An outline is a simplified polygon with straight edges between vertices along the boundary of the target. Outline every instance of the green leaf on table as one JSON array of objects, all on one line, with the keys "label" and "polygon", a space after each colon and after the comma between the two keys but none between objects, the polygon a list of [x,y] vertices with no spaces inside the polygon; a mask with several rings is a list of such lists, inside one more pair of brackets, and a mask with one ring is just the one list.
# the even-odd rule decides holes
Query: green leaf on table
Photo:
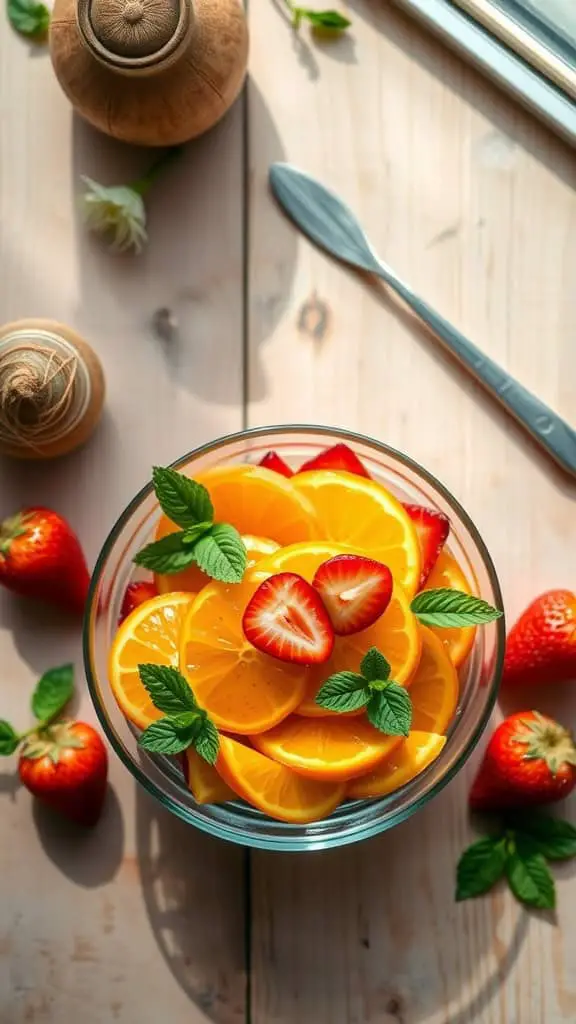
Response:
[{"label": "green leaf on table", "polygon": [[532,841],[524,843],[521,836],[517,834],[506,859],[506,874],[512,892],[520,902],[538,909],[554,909],[556,902],[555,883],[543,855],[535,850]]},{"label": "green leaf on table", "polygon": [[39,39],[45,36],[48,30],[50,22],[50,13],[48,9],[43,3],[39,3],[34,0],[7,0],[7,11],[9,20],[12,26],[16,31],[25,36]]},{"label": "green leaf on table", "polygon": [[219,736],[217,728],[210,718],[206,715],[193,741],[193,745],[196,751],[205,761],[211,765],[215,765],[218,757],[219,749]]},{"label": "green leaf on table", "polygon": [[359,710],[367,704],[371,696],[366,680],[363,675],[347,671],[343,671],[329,677],[320,688],[315,699],[315,703],[328,710],[341,713]]},{"label": "green leaf on table", "polygon": [[150,663],[138,664],[138,672],[140,679],[156,708],[168,715],[177,715],[181,713],[198,712],[198,706],[192,690],[185,679],[179,671],[172,667]]},{"label": "green leaf on table", "polygon": [[534,849],[541,854],[548,860],[560,860],[569,859],[576,856],[576,827],[570,822],[528,809],[526,811],[507,816],[506,823],[510,825],[524,841],[531,840]]},{"label": "green leaf on table", "polygon": [[193,548],[194,558],[200,569],[212,578],[227,583],[239,583],[243,578],[247,563],[247,555],[245,546],[239,533],[233,526],[223,523],[216,523],[196,543]]},{"label": "green leaf on table", "polygon": [[6,720],[0,720],[0,756],[9,756],[15,752],[20,742],[20,738],[11,725]]},{"label": "green leaf on table", "polygon": [[420,592],[412,599],[411,610],[423,625],[448,628],[484,624],[497,619],[501,617],[503,613],[478,597],[448,588],[436,588]]},{"label": "green leaf on table", "polygon": [[375,647],[371,647],[364,656],[361,662],[360,670],[365,679],[369,681],[385,681],[389,679],[391,671],[391,667],[389,663],[382,653]]},{"label": "green leaf on table", "polygon": [[202,485],[182,474],[170,468],[153,467],[153,483],[156,496],[165,515],[174,523],[184,530],[204,522],[211,524],[214,518],[214,511],[208,490]]},{"label": "green leaf on table", "polygon": [[490,890],[499,879],[504,876],[507,854],[505,837],[490,836],[479,840],[471,845],[462,855],[457,866],[457,877],[456,900],[461,901],[479,896]]},{"label": "green leaf on table", "polygon": [[161,574],[172,574],[180,572],[196,562],[194,547],[186,546],[184,542],[184,533],[180,531],[168,535],[159,540],[149,544],[139,551],[133,559],[134,563],[142,567]]},{"label": "green leaf on table", "polygon": [[138,742],[141,747],[149,752],[167,755],[175,755],[185,750],[193,743],[197,728],[198,713],[187,713],[182,719],[166,717],[154,722],[146,728],[139,738]]},{"label": "green leaf on table", "polygon": [[387,735],[408,737],[412,719],[412,703],[408,691],[403,687],[395,683],[387,683],[383,690],[374,690],[374,682],[371,686],[372,694],[367,707],[367,717],[371,724],[377,729]]},{"label": "green leaf on table", "polygon": [[315,10],[306,8],[296,7],[293,10],[293,23],[295,28],[299,27],[302,20],[306,20],[311,24],[313,28],[327,30],[334,32],[339,32],[344,30],[351,25],[351,21],[337,11],[331,10]]},{"label": "green leaf on table", "polygon": [[71,698],[74,690],[74,667],[71,663],[51,669],[44,673],[38,682],[31,698],[31,706],[34,716],[41,721],[53,718],[62,711]]}]

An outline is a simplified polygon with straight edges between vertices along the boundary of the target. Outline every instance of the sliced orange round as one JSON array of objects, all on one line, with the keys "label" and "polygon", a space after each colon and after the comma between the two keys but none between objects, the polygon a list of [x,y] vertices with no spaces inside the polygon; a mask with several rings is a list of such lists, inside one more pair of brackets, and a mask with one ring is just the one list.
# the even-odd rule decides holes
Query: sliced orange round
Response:
[{"label": "sliced orange round", "polygon": [[435,733],[414,731],[372,772],[351,781],[347,787],[346,795],[352,799],[365,799],[385,796],[406,784],[422,772],[439,756],[446,742],[446,737]]},{"label": "sliced orange round", "polygon": [[110,651],[108,667],[111,689],[122,711],[131,722],[142,729],[162,717],[162,713],[153,705],[138,675],[138,664],[150,663],[178,667],[180,632],[186,613],[193,603],[193,595],[186,593],[172,593],[168,595],[160,595],[141,604],[126,618],[119,628]]},{"label": "sliced orange round", "polygon": [[303,824],[328,817],[344,797],[344,784],[320,782],[305,778],[255,750],[228,737],[220,736],[220,750],[216,768],[222,778],[235,793],[254,807],[273,818],[294,824]]},{"label": "sliced orange round", "polygon": [[[360,632],[336,638],[332,657],[326,662],[317,666],[310,666],[308,670],[305,696],[296,710],[298,714],[308,717],[333,717],[334,713],[322,708],[314,702],[321,684],[331,675],[341,671],[358,671],[363,656],[371,646],[375,646],[385,655],[391,666],[391,677],[400,684],[407,684],[415,670],[420,656],[421,635],[418,623],[401,588],[395,583],[392,598],[384,614],[371,626]],[[288,546],[261,560],[251,573],[251,579],[260,582],[271,574],[287,571],[296,573],[311,582],[319,566],[330,558],[350,550],[345,546],[330,542],[315,541]]]},{"label": "sliced orange round", "polygon": [[[156,587],[159,593],[169,593],[175,591],[186,591],[196,594],[212,580],[195,565],[182,572],[170,575],[155,574]],[[273,553],[279,548],[278,543],[268,538],[246,535],[242,537],[247,553],[247,568],[249,569],[255,566],[261,558]],[[163,517],[156,532],[156,540],[179,529],[178,527],[165,517]]]},{"label": "sliced orange round", "polygon": [[189,747],[185,753],[185,769],[187,784],[197,803],[202,804],[216,804],[235,799],[235,793],[224,781],[213,766],[200,757],[193,747]]},{"label": "sliced orange round", "polygon": [[[215,521],[231,524],[243,535],[269,537],[280,544],[286,544],[320,535],[320,528],[314,507],[307,497],[296,490],[291,480],[263,467],[247,465],[233,465],[214,468],[196,476],[196,480],[208,489],[214,508]],[[162,516],[157,528],[157,539],[174,528],[167,525],[166,517]]]},{"label": "sliced orange round", "polygon": [[[440,554],[427,580],[424,589],[445,588],[456,589],[468,594],[473,591],[457,560],[444,549]],[[476,626],[467,627],[452,627],[446,628],[430,627],[442,641],[454,665],[458,668],[468,656],[473,646],[476,633]]]},{"label": "sliced orange round", "polygon": [[415,527],[400,502],[377,482],[342,471],[317,470],[295,475],[291,480],[292,485],[312,503],[321,524],[321,536],[331,541],[346,545],[349,551],[360,554],[367,554],[387,565],[396,581],[401,584],[408,596],[413,596],[417,589],[421,568],[421,551]]},{"label": "sliced orange round", "polygon": [[442,643],[431,629],[420,626],[422,637],[422,650],[419,664],[410,685],[413,711],[411,730],[435,733],[443,733],[449,724],[457,707],[459,692],[459,682],[457,672]]},{"label": "sliced orange round", "polygon": [[258,751],[304,776],[323,781],[345,781],[370,771],[399,745],[402,737],[386,735],[372,727],[366,718],[343,718],[339,716],[315,719],[292,715],[274,728],[264,733],[251,736],[251,742]]},{"label": "sliced orange round", "polygon": [[245,638],[242,627],[242,615],[257,585],[247,577],[242,584],[222,584],[214,581],[199,592],[190,608],[181,632],[180,645],[180,670],[186,677],[200,705],[207,710],[217,727],[236,734],[244,735],[270,728],[278,723],[298,706],[305,691],[307,667],[279,661],[257,650]]}]

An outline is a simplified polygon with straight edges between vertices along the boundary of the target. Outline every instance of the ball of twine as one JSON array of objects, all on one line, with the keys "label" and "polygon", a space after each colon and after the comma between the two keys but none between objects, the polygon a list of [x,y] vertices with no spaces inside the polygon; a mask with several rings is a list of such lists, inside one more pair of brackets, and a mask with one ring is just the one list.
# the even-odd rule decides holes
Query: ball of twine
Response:
[{"label": "ball of twine", "polygon": [[44,445],[63,436],[75,426],[78,414],[75,390],[78,368],[78,357],[73,354],[60,355],[54,349],[30,342],[21,341],[0,357],[0,442],[19,446],[41,454]]}]

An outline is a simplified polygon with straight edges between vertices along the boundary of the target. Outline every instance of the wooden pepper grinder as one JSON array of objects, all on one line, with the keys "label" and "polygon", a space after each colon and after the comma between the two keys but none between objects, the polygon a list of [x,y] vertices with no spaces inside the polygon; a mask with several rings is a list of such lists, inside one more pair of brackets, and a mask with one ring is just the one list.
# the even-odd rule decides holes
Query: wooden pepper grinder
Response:
[{"label": "wooden pepper grinder", "polygon": [[222,117],[239,94],[246,74],[248,46],[247,23],[240,0],[55,0],[50,29],[50,51],[55,73],[62,87],[79,114],[98,129],[125,142],[150,146],[164,146],[182,143],[206,131]]},{"label": "wooden pepper grinder", "polygon": [[41,319],[26,319],[0,326],[0,454],[27,459],[44,459],[66,454],[84,443],[94,430],[102,411],[105,389],[102,367],[94,351],[75,331],[60,323]]}]

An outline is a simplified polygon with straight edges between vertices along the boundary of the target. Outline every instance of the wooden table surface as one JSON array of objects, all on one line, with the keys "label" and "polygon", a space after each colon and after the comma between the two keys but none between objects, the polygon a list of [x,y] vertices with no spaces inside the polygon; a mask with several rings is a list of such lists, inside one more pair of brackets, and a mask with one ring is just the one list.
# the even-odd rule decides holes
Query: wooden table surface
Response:
[{"label": "wooden table surface", "polygon": [[[273,0],[255,0],[250,9],[251,52],[248,90],[223,123],[172,166],[150,200],[150,248],[139,258],[115,258],[86,235],[75,210],[81,173],[111,184],[128,181],[146,166],[147,155],[100,137],[75,118],[51,73],[50,59],[10,33],[3,19],[0,41],[0,319],[48,315],[83,331],[102,356],[108,383],[107,417],[85,451],[49,465],[0,464],[0,512],[7,515],[24,502],[50,503],[72,519],[92,562],[114,518],[148,477],[152,463],[168,462],[197,444],[248,424],[307,421],[350,426],[403,449],[443,479],[478,523],[499,570],[510,617],[543,587],[575,585],[574,491],[388,295],[315,251],[280,215],[266,188],[270,162],[287,159],[333,186],[355,209],[381,253],[424,297],[567,418],[576,419],[576,155],[491,85],[387,3],[350,0],[353,28],[337,42],[314,43],[305,29],[296,37]],[[14,780],[10,761],[0,776],[0,1024],[157,1024],[557,1024],[576,1020],[576,889],[571,866],[557,867],[560,895],[557,921],[524,913],[504,889],[471,904],[453,903],[454,865],[470,835],[464,799],[476,758],[430,806],[396,831],[356,847],[307,856],[252,853],[215,841],[167,815],[112,758],[110,800],[97,831],[81,839],[35,807]],[[76,661],[82,714],[95,720],[85,689],[78,633],[1,595],[0,604],[1,715],[25,721],[30,688],[43,669],[72,657]],[[154,312],[168,306],[179,325],[169,346],[153,333]],[[569,719],[568,696],[548,707]]]}]

